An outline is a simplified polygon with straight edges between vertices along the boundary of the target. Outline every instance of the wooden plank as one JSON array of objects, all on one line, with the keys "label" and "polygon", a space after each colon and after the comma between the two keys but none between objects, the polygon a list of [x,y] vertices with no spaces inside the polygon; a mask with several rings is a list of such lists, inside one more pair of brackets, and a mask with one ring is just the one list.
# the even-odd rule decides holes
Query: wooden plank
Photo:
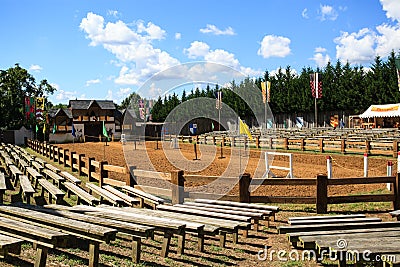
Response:
[{"label": "wooden plank", "polygon": [[66,171],[63,171],[60,173],[61,175],[62,176],[71,182],[75,184],[81,184],[81,180],[77,178],[73,175]]},{"label": "wooden plank", "polygon": [[65,194],[63,191],[62,191],[57,187],[45,179],[38,179],[38,183],[41,185],[42,189],[42,196],[44,195],[44,191],[47,191],[49,194],[49,200],[50,204],[52,202],[52,198],[55,198],[57,204],[61,203]]},{"label": "wooden plank", "polygon": [[318,231],[336,230],[351,229],[368,229],[378,227],[376,228],[391,227],[400,226],[400,222],[367,222],[365,223],[353,223],[331,224],[309,225],[287,226],[278,226],[278,230],[280,234],[291,233],[295,232]]},{"label": "wooden plank", "polygon": [[312,219],[308,220],[298,220],[290,221],[290,225],[294,226],[299,225],[325,224],[334,223],[351,223],[370,222],[380,222],[383,220],[379,218],[374,218],[366,217],[364,218],[334,218],[322,220],[323,219],[315,220]]},{"label": "wooden plank", "polygon": [[123,181],[119,181],[114,179],[108,178],[103,178],[103,184],[111,185],[112,186],[121,187],[126,185],[127,184]]},{"label": "wooden plank", "polygon": [[161,179],[169,181],[171,180],[171,175],[170,173],[158,172],[153,171],[139,170],[135,169],[133,170],[132,171],[133,175],[138,177],[147,178]]},{"label": "wooden plank", "polygon": [[359,184],[372,184],[387,183],[391,183],[395,182],[395,177],[393,176],[388,176],[386,177],[364,177],[344,178],[332,178],[328,180],[328,186],[333,185],[340,185]]},{"label": "wooden plank", "polygon": [[103,165],[103,169],[106,171],[116,172],[117,173],[126,174],[126,169],[125,167],[110,165],[105,164],[107,165]]},{"label": "wooden plank", "polygon": [[237,195],[225,195],[212,193],[196,192],[187,192],[186,190],[185,194],[185,198],[196,199],[209,199],[211,200],[216,198],[221,200],[230,201],[239,201],[239,196]]},{"label": "wooden plank", "polygon": [[375,195],[364,195],[344,196],[334,196],[328,197],[328,204],[334,204],[349,203],[370,202],[392,202],[396,199],[395,198],[393,194],[379,194]]},{"label": "wooden plank", "polygon": [[50,178],[56,183],[57,183],[58,186],[60,186],[60,183],[66,180],[64,179],[66,178],[62,177],[56,173],[48,169],[44,169],[46,170],[43,170],[43,174],[44,174],[48,177],[46,178]]},{"label": "wooden plank", "polygon": [[105,199],[115,205],[119,206],[123,205],[124,201],[124,200],[119,197],[120,196],[115,195],[108,191],[94,184],[90,183],[86,183],[86,187],[90,190],[88,191],[92,191],[99,195],[100,197]]},{"label": "wooden plank", "polygon": [[115,229],[110,228],[70,219],[48,214],[42,212],[36,211],[34,206],[29,206],[27,205],[23,207],[7,206],[0,206],[0,212],[17,218],[31,221],[41,225],[47,225],[77,236],[81,238],[98,242],[109,242],[110,240],[114,240],[117,232]]},{"label": "wooden plank", "polygon": [[[238,211],[226,209],[213,208],[210,206],[206,207],[202,206],[192,205],[189,203],[184,203],[182,204],[175,204],[174,207],[187,207],[192,209],[196,209],[213,212],[217,212],[226,214],[230,214],[234,215],[250,217],[254,219],[255,218],[260,218],[260,219],[265,215],[262,213],[252,212]],[[192,204],[197,204],[195,203],[194,203]]]},{"label": "wooden plank", "polygon": [[271,211],[261,210],[257,210],[245,208],[224,206],[223,205],[209,204],[205,203],[189,202],[184,202],[183,204],[192,206],[203,207],[211,207],[220,210],[236,211],[245,212],[249,212],[251,213],[256,212],[261,214],[264,216],[269,216],[273,213]]},{"label": "wooden plank", "polygon": [[250,202],[253,203],[267,203],[265,204],[272,203],[280,203],[285,204],[283,203],[302,204],[315,204],[316,202],[316,197],[297,197],[277,196],[250,196]]},{"label": "wooden plank", "polygon": [[122,192],[118,190],[111,186],[107,185],[105,186],[103,186],[103,188],[115,195],[116,195],[122,199],[123,199],[125,203],[126,203],[130,206],[136,205],[140,203],[141,202],[137,199],[129,196],[130,195],[125,194]]},{"label": "wooden plank", "polygon": [[157,197],[148,193],[135,188],[130,186],[123,186],[122,189],[138,197],[145,198],[146,200],[150,200],[155,202],[158,203],[164,203],[165,201],[164,199]]},{"label": "wooden plank", "polygon": [[264,210],[277,212],[279,211],[279,207],[275,206],[271,206],[254,204],[244,203],[228,201],[215,200],[203,199],[194,199],[195,202],[212,204],[223,205],[246,208],[258,210]]},{"label": "wooden plank", "polygon": [[74,193],[78,198],[78,205],[80,204],[80,200],[83,200],[90,205],[96,205],[100,203],[100,200],[87,192],[83,189],[77,185],[73,183],[69,182],[65,182],[64,185],[69,191]]},{"label": "wooden plank", "polygon": [[46,168],[56,173],[60,173],[62,171],[53,165],[48,163],[46,165],[45,163],[45,168]]},{"label": "wooden plank", "polygon": [[6,257],[9,251],[14,253],[15,254],[19,254],[21,250],[21,245],[24,241],[21,239],[9,236],[2,234],[0,234],[0,258],[2,258]]},{"label": "wooden plank", "polygon": [[331,215],[313,216],[308,216],[290,217],[288,219],[288,223],[293,222],[291,221],[310,220],[321,220],[332,219],[339,218],[337,219],[350,218],[364,218],[367,216],[364,214],[348,214],[344,215]]},{"label": "wooden plank", "polygon": [[316,179],[314,178],[297,178],[287,179],[275,178],[271,178],[269,179],[261,179],[259,180],[263,180],[262,185],[311,185],[315,186],[316,184]]},{"label": "wooden plank", "polygon": [[170,206],[166,205],[158,205],[157,208],[159,210],[182,213],[190,214],[194,215],[207,216],[215,218],[220,218],[233,220],[240,221],[249,222],[251,221],[251,217],[241,216],[235,215],[223,214],[215,212],[204,211],[191,208],[187,207]]}]

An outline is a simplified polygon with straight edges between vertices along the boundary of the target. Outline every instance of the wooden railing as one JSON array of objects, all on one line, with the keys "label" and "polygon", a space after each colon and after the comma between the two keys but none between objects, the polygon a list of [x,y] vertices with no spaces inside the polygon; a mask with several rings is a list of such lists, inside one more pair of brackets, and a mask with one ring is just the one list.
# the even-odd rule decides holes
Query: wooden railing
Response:
[{"label": "wooden railing", "polygon": [[[393,209],[400,209],[400,173],[394,176],[378,177],[334,178],[328,179],[326,175],[319,175],[315,178],[271,178],[267,179],[253,178],[248,174],[244,174],[239,177],[226,177],[186,174],[181,170],[174,171],[169,173],[140,170],[133,166],[125,167],[110,165],[105,161],[97,161],[93,158],[49,144],[28,140],[28,146],[37,152],[77,172],[81,175],[87,175],[89,181],[93,180],[98,181],[99,185],[108,184],[116,186],[130,185],[150,193],[171,199],[172,203],[183,203],[186,198],[194,199],[199,198],[217,199],[250,203],[282,203],[305,204],[316,204],[316,213],[326,213],[329,204],[353,203],[362,202],[393,202]],[[290,196],[273,196],[258,195],[250,189],[253,185],[260,187],[267,186],[315,186],[315,195],[310,197]],[[332,196],[328,194],[328,188],[332,186],[360,185],[371,184],[387,184],[391,184],[391,191],[386,194],[336,195]],[[193,183],[206,185],[217,180],[221,184],[225,184],[230,187],[237,186],[238,194],[220,194],[192,191],[188,185]],[[160,185],[164,183],[165,186],[135,185],[136,178],[143,178],[149,180],[153,179],[157,182],[151,184]],[[126,179],[121,181],[109,178],[109,172],[121,173]]]}]

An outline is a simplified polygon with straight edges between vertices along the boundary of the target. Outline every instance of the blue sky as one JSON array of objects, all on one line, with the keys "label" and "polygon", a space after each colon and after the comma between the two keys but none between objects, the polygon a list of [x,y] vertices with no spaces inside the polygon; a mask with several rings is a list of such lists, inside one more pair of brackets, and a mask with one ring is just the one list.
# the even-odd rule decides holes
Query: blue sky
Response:
[{"label": "blue sky", "polygon": [[57,88],[57,92],[48,98],[54,103],[68,103],[68,99],[110,99],[119,103],[132,92],[140,90],[142,85],[156,73],[180,64],[197,61],[209,61],[229,66],[249,77],[260,77],[265,70],[273,73],[280,67],[290,66],[297,72],[303,67],[325,66],[327,62],[341,61],[370,66],[377,54],[384,58],[393,50],[400,52],[400,0],[345,0],[317,1],[295,0],[203,1],[144,1],[122,0],[117,1],[91,0],[50,0],[24,1],[3,0],[0,12],[0,69],[7,69],[18,63],[29,71],[37,80],[46,79]]}]

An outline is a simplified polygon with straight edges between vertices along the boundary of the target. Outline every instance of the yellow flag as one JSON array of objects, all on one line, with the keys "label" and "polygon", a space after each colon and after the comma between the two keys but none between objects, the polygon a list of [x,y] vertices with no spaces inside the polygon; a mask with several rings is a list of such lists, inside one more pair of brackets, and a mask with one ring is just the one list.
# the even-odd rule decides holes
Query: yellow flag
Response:
[{"label": "yellow flag", "polygon": [[263,103],[266,103],[266,82],[261,82],[262,94]]},{"label": "yellow flag", "polygon": [[249,129],[248,125],[246,124],[239,118],[239,134],[245,134],[250,138],[248,139],[253,140],[252,136]]},{"label": "yellow flag", "polygon": [[43,128],[43,132],[45,135],[46,129],[46,124],[44,124]]}]

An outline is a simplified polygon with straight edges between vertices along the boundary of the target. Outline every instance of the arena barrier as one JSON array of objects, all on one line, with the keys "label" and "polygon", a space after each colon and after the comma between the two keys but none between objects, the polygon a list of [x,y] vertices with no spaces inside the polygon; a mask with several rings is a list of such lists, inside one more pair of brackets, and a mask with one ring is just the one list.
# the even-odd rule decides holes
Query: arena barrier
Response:
[{"label": "arena barrier", "polygon": [[[271,152],[270,152],[265,152],[265,161],[266,171],[264,175],[263,174],[263,178],[273,177],[277,177],[276,176],[271,170],[271,169],[275,169],[288,171],[288,173],[286,176],[286,178],[294,178],[293,173],[292,154],[292,153]],[[279,166],[270,165],[269,162],[268,155],[272,155],[287,156],[289,159],[289,167]]]}]

